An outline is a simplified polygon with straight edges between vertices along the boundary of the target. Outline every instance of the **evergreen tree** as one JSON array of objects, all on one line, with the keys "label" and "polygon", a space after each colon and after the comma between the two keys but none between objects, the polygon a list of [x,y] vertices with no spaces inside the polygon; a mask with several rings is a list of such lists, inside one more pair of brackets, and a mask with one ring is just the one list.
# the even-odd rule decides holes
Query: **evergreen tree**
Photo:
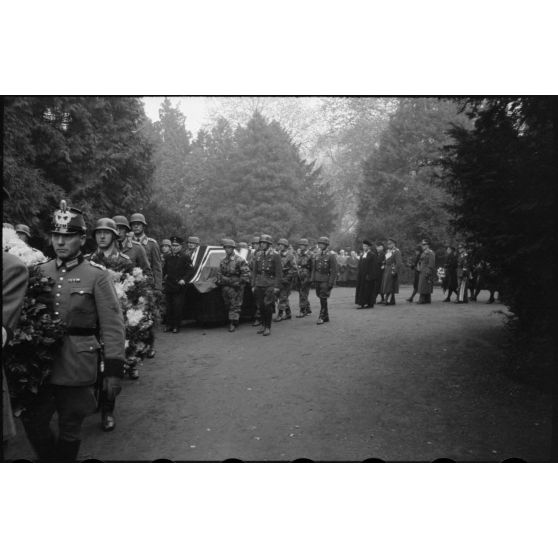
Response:
[{"label": "evergreen tree", "polygon": [[436,178],[444,146],[451,142],[448,130],[451,122],[457,118],[457,106],[450,101],[431,98],[400,99],[397,110],[392,116],[386,129],[382,134],[377,145],[363,164],[363,180],[359,186],[358,231],[360,238],[383,239],[392,235],[407,252],[423,237],[430,237],[435,247],[441,247],[448,238],[450,216],[446,206],[450,201],[450,196],[439,185]]}]

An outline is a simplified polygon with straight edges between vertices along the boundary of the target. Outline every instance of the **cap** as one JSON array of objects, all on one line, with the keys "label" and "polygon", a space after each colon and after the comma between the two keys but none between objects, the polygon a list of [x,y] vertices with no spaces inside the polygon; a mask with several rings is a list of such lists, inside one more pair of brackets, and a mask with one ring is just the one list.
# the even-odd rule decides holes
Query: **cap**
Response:
[{"label": "cap", "polygon": [[266,234],[262,234],[260,237],[260,242],[265,242],[271,245],[272,243],[273,245],[273,241],[271,236]]},{"label": "cap", "polygon": [[372,243],[368,240],[364,239],[366,240],[363,240],[362,244],[365,245],[372,246]]},{"label": "cap", "polygon": [[65,200],[60,201],[60,208],[54,212],[53,219],[53,226],[50,233],[59,234],[65,234],[69,235],[78,234],[85,234],[86,230],[86,224],[82,212],[75,208],[68,208]]},{"label": "cap", "polygon": [[199,237],[193,236],[189,236],[187,242],[190,243],[200,244],[200,240]]},{"label": "cap", "polygon": [[114,221],[117,227],[120,226],[126,227],[129,231],[131,228],[127,218],[122,215],[118,215],[113,217],[113,221]]},{"label": "cap", "polygon": [[308,239],[304,238],[302,238],[298,241],[298,245],[303,245],[308,246],[309,244],[309,243]]},{"label": "cap", "polygon": [[112,232],[118,236],[118,233],[114,219],[106,218],[100,218],[97,222],[94,231],[103,230],[108,230]]},{"label": "cap", "polygon": [[277,244],[280,245],[284,245],[282,246],[288,247],[289,245],[289,241],[287,239],[283,238],[280,238]]},{"label": "cap", "polygon": [[175,235],[170,237],[171,245],[174,243],[175,244],[181,244],[183,243],[183,239],[179,236]]},{"label": "cap", "polygon": [[15,231],[18,232],[26,234],[29,238],[31,237],[31,233],[30,229],[27,225],[23,224],[19,224],[15,226]]},{"label": "cap", "polygon": [[329,238],[327,237],[323,236],[318,239],[318,244],[322,243],[323,244],[329,245]]},{"label": "cap", "polygon": [[130,224],[137,222],[141,223],[147,226],[147,223],[145,218],[143,214],[139,213],[135,213],[131,215],[130,220]]},{"label": "cap", "polygon": [[170,246],[171,246],[171,241],[168,239],[163,239],[161,243],[161,246],[165,245]]},{"label": "cap", "polygon": [[236,244],[234,240],[226,238],[224,238],[223,240],[222,238],[222,243],[223,247],[236,247]]}]

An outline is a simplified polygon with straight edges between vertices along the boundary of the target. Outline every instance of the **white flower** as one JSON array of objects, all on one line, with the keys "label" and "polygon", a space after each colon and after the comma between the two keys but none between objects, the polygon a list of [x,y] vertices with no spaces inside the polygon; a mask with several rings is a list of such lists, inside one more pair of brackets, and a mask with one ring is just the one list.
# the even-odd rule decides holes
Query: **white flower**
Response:
[{"label": "white flower", "polygon": [[136,281],[139,280],[143,279],[143,272],[141,268],[140,267],[136,267],[134,268],[133,269],[132,274]]},{"label": "white flower", "polygon": [[125,300],[127,299],[126,292],[122,284],[122,283],[117,282],[114,286],[119,300]]},{"label": "white flower", "polygon": [[130,309],[126,311],[126,316],[128,325],[132,327],[136,326],[140,323],[144,316],[143,311],[134,309]]},{"label": "white flower", "polygon": [[33,266],[46,261],[47,259],[41,251],[36,250],[29,246],[17,236],[15,230],[7,228],[2,228],[2,238],[3,250],[8,252],[13,255],[17,256],[26,266]]},{"label": "white flower", "polygon": [[129,341],[127,338],[125,341],[125,348],[126,350],[129,346]]}]

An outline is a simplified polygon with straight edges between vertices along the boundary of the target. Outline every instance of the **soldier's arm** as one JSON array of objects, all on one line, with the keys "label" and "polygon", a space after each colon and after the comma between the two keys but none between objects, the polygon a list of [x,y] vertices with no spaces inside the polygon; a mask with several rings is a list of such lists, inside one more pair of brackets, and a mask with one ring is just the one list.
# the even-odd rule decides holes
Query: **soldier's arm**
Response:
[{"label": "soldier's arm", "polygon": [[108,272],[103,272],[96,281],[94,287],[94,296],[100,330],[100,335],[104,345],[105,365],[105,374],[108,376],[121,376],[123,369],[125,358],[125,328],[122,313],[112,281],[109,276]]},{"label": "soldier's arm", "polygon": [[337,260],[334,254],[330,254],[330,274],[328,283],[330,288],[332,288],[336,279],[338,273],[338,269]]},{"label": "soldier's arm", "polygon": [[3,253],[3,276],[2,309],[3,313],[2,326],[6,331],[7,339],[11,339],[13,330],[17,326],[28,283],[28,271],[26,266],[15,255]]},{"label": "soldier's arm", "polygon": [[283,276],[282,269],[281,258],[278,253],[274,255],[275,277],[275,283],[274,288],[279,289],[280,289],[281,284]]},{"label": "soldier's arm", "polygon": [[138,262],[139,266],[147,277],[153,280],[153,275],[150,263],[149,264],[149,259],[146,252],[144,247],[139,243],[135,243],[134,246],[136,249],[138,256]]},{"label": "soldier's arm", "polygon": [[184,255],[184,264],[181,275],[180,275],[179,279],[182,279],[186,282],[188,282],[191,276],[191,272],[193,268],[192,263],[190,256],[186,255]]},{"label": "soldier's arm", "polygon": [[155,289],[160,290],[162,289],[162,267],[161,256],[158,244],[154,241],[152,244],[152,253],[151,264],[154,279]]}]

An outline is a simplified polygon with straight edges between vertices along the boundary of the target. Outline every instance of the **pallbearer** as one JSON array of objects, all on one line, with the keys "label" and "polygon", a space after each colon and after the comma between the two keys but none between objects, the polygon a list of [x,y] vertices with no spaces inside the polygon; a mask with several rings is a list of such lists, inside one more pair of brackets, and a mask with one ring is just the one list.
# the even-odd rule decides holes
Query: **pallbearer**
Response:
[{"label": "pallbearer", "polygon": [[317,323],[319,325],[329,321],[328,306],[328,300],[335,282],[337,275],[337,260],[335,254],[328,250],[330,240],[326,237],[320,237],[318,241],[318,251],[314,259],[314,267],[312,277],[312,281],[315,286],[317,295],[320,301],[320,314]]},{"label": "pallbearer", "polygon": [[163,269],[164,284],[166,299],[167,317],[166,315],[167,326],[166,331],[172,331],[172,333],[178,333],[181,323],[186,291],[186,285],[192,269],[192,265],[190,257],[182,252],[183,239],[176,235],[170,237],[171,245],[171,254],[165,258]]},{"label": "pallbearer", "polygon": [[220,285],[225,306],[228,312],[229,326],[229,332],[234,332],[239,323],[241,309],[243,301],[244,285],[250,282],[250,271],[248,265],[244,259],[235,253],[235,241],[231,239],[223,239],[222,244],[225,250],[226,254],[225,258],[220,262],[220,267],[217,279],[217,284]]},{"label": "pallbearer", "polygon": [[278,251],[281,259],[282,271],[282,278],[280,287],[278,309],[278,314],[274,321],[277,322],[291,319],[291,310],[289,302],[289,298],[292,287],[292,283],[297,271],[297,267],[294,254],[289,249],[289,241],[282,237],[278,242]]},{"label": "pallbearer", "polygon": [[252,272],[252,284],[257,304],[259,308],[261,319],[261,325],[257,332],[266,336],[270,335],[271,323],[275,305],[276,298],[280,290],[282,275],[281,259],[279,255],[272,247],[273,242],[271,236],[264,234],[260,236],[260,249],[256,254]]},{"label": "pallbearer", "polygon": [[298,243],[297,258],[297,280],[299,289],[299,314],[295,317],[302,318],[311,314],[311,309],[309,299],[309,293],[310,289],[313,265],[313,255],[308,251],[309,243],[306,238],[301,238]]}]

